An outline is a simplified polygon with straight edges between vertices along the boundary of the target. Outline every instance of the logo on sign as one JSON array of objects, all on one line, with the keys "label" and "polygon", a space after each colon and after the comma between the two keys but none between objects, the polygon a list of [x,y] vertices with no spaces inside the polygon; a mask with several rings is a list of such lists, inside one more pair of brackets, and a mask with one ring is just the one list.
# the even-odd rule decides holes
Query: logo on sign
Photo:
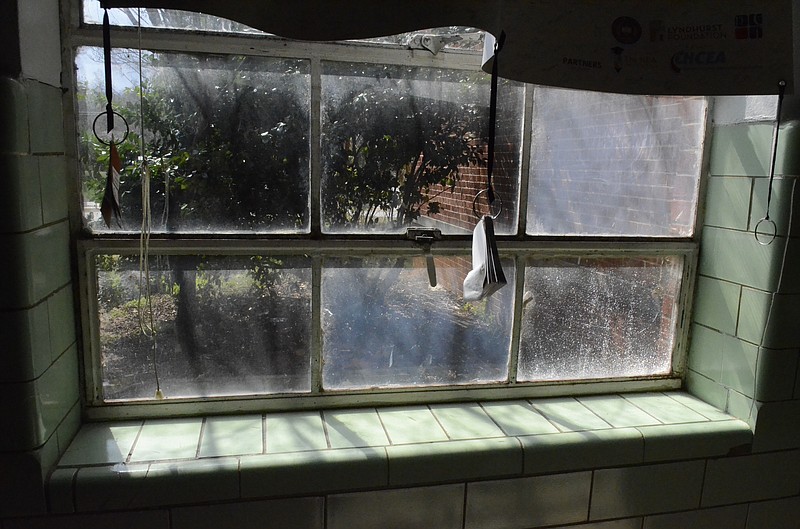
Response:
[{"label": "logo on sign", "polygon": [[763,38],[763,16],[760,12],[755,14],[739,15],[735,16],[735,38],[739,40],[752,39],[758,39]]},{"label": "logo on sign", "polygon": [[701,51],[697,52],[691,51],[681,51],[674,54],[671,59],[671,66],[674,71],[678,73],[685,69],[692,68],[708,68],[723,65],[726,61],[725,51]]}]

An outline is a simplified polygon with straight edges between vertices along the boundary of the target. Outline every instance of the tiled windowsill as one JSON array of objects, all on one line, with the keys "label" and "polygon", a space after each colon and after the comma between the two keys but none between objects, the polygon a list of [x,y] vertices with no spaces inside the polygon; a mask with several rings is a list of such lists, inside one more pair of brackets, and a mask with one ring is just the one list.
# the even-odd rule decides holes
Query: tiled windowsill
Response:
[{"label": "tiled windowsill", "polygon": [[515,477],[637,464],[720,456],[749,449],[753,434],[747,425],[682,392],[470,403],[240,416],[158,420],[84,425],[50,477],[48,493],[51,512],[87,512],[246,499],[327,494],[336,492]]}]

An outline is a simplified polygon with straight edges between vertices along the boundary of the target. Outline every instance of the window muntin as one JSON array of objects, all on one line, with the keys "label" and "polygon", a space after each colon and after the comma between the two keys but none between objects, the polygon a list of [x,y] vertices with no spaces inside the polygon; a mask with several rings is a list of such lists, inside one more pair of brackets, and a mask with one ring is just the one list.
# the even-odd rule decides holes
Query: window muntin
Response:
[{"label": "window muntin", "polygon": [[[465,377],[426,377],[420,374],[409,376],[407,369],[402,380],[385,377],[387,370],[364,368],[352,375],[349,380],[342,376],[341,362],[335,357],[347,335],[341,340],[336,351],[332,348],[326,352],[325,347],[336,343],[327,333],[331,328],[327,313],[321,309],[324,303],[335,298],[325,294],[337,273],[330,272],[338,267],[345,277],[349,267],[340,264],[360,260],[364,263],[374,263],[379,250],[364,252],[372,244],[383,244],[381,252],[386,250],[386,231],[377,232],[384,237],[375,238],[375,230],[338,231],[325,229],[322,203],[310,203],[311,233],[298,230],[293,234],[281,233],[288,247],[308,247],[308,252],[294,255],[311,256],[310,264],[311,308],[308,323],[310,366],[310,389],[282,389],[278,387],[254,390],[258,394],[268,396],[288,395],[293,399],[307,395],[322,398],[326,396],[346,394],[360,395],[357,400],[364,403],[364,394],[387,396],[387,402],[402,402],[391,395],[414,395],[408,390],[426,385],[435,391],[417,399],[435,398],[437,394],[449,399],[455,398],[451,392],[442,390],[451,387],[481,395],[484,387],[509,389],[515,395],[521,395],[517,390],[528,388],[534,389],[543,383],[548,384],[550,380],[528,369],[530,365],[521,355],[531,352],[525,350],[525,320],[529,318],[526,303],[530,288],[524,284],[532,273],[530,269],[543,260],[561,259],[563,255],[590,257],[600,254],[610,259],[621,258],[658,263],[657,267],[665,269],[668,276],[678,270],[679,281],[666,284],[671,290],[664,296],[674,300],[687,300],[685,277],[695,261],[694,245],[669,241],[659,241],[660,237],[633,233],[622,236],[637,237],[636,241],[627,242],[617,234],[612,238],[601,230],[593,234],[596,242],[592,247],[584,247],[580,239],[584,234],[554,232],[541,234],[532,233],[530,212],[537,206],[529,199],[528,203],[519,203],[518,193],[533,194],[536,159],[534,155],[536,147],[534,131],[538,114],[542,111],[541,102],[536,103],[535,94],[543,88],[501,81],[501,106],[498,124],[498,141],[500,145],[499,170],[496,164],[495,185],[504,201],[502,214],[497,222],[501,236],[500,247],[504,262],[512,262],[510,270],[523,275],[521,280],[511,280],[508,286],[494,296],[510,296],[510,312],[504,314],[512,328],[507,336],[508,346],[505,350],[506,379],[499,377],[503,370],[502,363],[494,357],[491,363],[497,376],[476,376],[469,380]],[[322,140],[326,116],[323,110],[331,84],[326,90],[324,76],[333,71],[341,73],[340,77],[358,77],[358,67],[375,72],[389,65],[395,70],[417,71],[416,76],[430,76],[433,71],[456,77],[465,73],[454,70],[464,70],[463,53],[453,56],[456,68],[449,68],[451,56],[441,53],[427,63],[418,57],[410,59],[398,50],[386,52],[386,48],[374,48],[374,62],[365,62],[365,43],[360,43],[351,49],[348,45],[336,44],[329,50],[321,43],[308,48],[299,45],[296,57],[286,50],[294,50],[290,44],[280,55],[310,66],[301,73],[309,76],[310,93],[309,126],[311,181],[309,195],[314,195],[314,185],[318,186],[318,196],[322,195],[325,166],[325,145]],[[435,215],[421,215],[415,220],[419,224],[440,226],[444,223],[445,242],[433,244],[437,268],[452,266],[447,262],[452,258],[461,260],[453,269],[465,275],[470,265],[468,256],[470,243],[466,237],[450,237],[450,235],[468,234],[475,222],[470,210],[466,207],[452,220],[443,220]],[[675,358],[664,371],[659,363],[653,372],[639,371],[635,373],[567,373],[567,377],[557,381],[574,380],[589,382],[606,380],[612,377],[665,380],[680,375],[681,351],[674,348],[685,331],[671,313],[662,316],[673,323],[670,339],[658,342],[658,358]],[[265,231],[260,233],[244,229],[230,232],[248,237],[253,242],[248,247],[254,251],[243,253],[268,257],[289,257],[282,252],[281,243],[275,240],[272,233]],[[107,399],[102,390],[102,372],[97,366],[100,347],[96,346],[87,353],[87,373],[95,389],[89,391],[88,399],[91,406],[102,405]],[[189,240],[181,240],[182,234],[190,238],[194,232],[174,232],[171,238],[159,241],[162,254],[171,254],[170,249],[180,249],[180,255],[206,255],[207,249]],[[424,268],[419,257],[422,249],[409,243],[395,242],[404,255],[404,269],[425,288],[426,282]],[[95,232],[91,245],[82,247],[91,255],[119,254],[118,240],[132,237],[132,233],[116,230],[116,241],[102,239],[103,232]],[[467,207],[476,193],[485,183],[485,174],[479,164],[475,181],[470,183],[463,179],[458,184],[470,184],[450,190]],[[687,103],[681,98],[674,98],[689,118],[700,121],[702,130],[706,102],[696,99]],[[245,36],[224,36],[233,55],[256,58]],[[213,245],[215,255],[242,254],[242,246],[232,239],[216,241]],[[570,238],[561,240],[562,245],[558,250],[541,243],[537,235],[546,235],[548,240],[567,234]],[[95,344],[101,341],[98,320],[88,321]],[[86,276],[89,284],[96,284],[95,264],[90,258]],[[192,56],[199,56],[216,50],[203,48],[202,40],[193,40],[191,49],[202,49]],[[253,395],[250,389],[242,387],[219,393],[241,395]],[[206,398],[203,392],[195,389],[182,395],[195,401],[199,398]],[[439,311],[428,319],[448,317],[447,304],[443,304]],[[693,221],[697,198],[695,190],[689,210]],[[93,37],[84,36],[79,40],[82,44],[98,38],[95,32]],[[458,250],[451,255],[449,250],[436,250],[439,244]],[[702,144],[692,146],[694,156],[702,152]],[[97,310],[95,302],[89,298],[88,303],[96,307],[88,309],[90,314]],[[636,159],[637,149],[627,149],[627,153]],[[123,246],[129,255],[137,245]],[[560,351],[567,351],[575,344],[565,344]],[[361,360],[369,359],[370,351],[364,351]],[[166,41],[155,39],[159,47],[164,47]],[[149,38],[146,29],[143,33],[145,46]],[[687,242],[691,236],[690,232],[680,237]],[[322,230],[314,231],[314,218]],[[458,299],[458,286],[450,291]],[[250,273],[242,269],[237,272],[243,277]],[[575,93],[572,97],[582,98],[586,93]],[[332,358],[330,365],[326,365],[326,354]],[[418,331],[413,338],[428,335]],[[152,399],[152,393],[143,395],[144,399]],[[433,186],[429,192],[435,193],[440,190]],[[420,345],[416,343],[408,347],[419,349]],[[313,162],[316,148],[318,163]],[[507,89],[511,95],[507,97],[502,93]],[[147,368],[144,361],[141,369],[143,373]],[[207,236],[215,235],[214,231],[207,231]],[[315,124],[314,115],[319,116],[319,121]],[[618,96],[624,98],[634,98],[639,96]],[[325,263],[332,265],[326,272]],[[394,332],[394,336],[402,336],[401,332]],[[441,351],[441,357],[446,356],[447,351]],[[441,296],[442,292],[435,292],[434,296]],[[259,56],[269,52],[258,51]],[[526,174],[532,174],[529,183]],[[378,310],[386,305],[377,304]],[[271,376],[268,372],[258,376]],[[285,402],[279,398],[272,402]],[[322,281],[327,273],[328,281]],[[309,402],[320,402],[312,398]],[[270,250],[263,250],[265,244]],[[585,272],[590,276],[595,272]]]}]

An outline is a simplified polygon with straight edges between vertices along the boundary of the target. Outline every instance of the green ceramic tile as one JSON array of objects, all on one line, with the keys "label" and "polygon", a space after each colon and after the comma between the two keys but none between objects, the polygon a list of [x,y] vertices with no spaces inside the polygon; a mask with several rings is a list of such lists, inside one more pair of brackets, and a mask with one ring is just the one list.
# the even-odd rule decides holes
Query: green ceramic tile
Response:
[{"label": "green ceramic tile", "polygon": [[202,461],[195,460],[176,463],[156,463],[150,464],[142,487],[138,490],[138,494],[131,498],[130,507],[136,508],[230,500],[239,498],[239,460],[235,458],[216,458]]},{"label": "green ceramic tile", "polygon": [[62,116],[62,93],[60,88],[33,81],[28,81],[25,86],[28,99],[30,135],[30,147],[32,153],[64,153],[64,142],[63,127],[53,122],[53,116]]},{"label": "green ceramic tile", "polygon": [[704,422],[708,420],[702,415],[672,399],[668,395],[661,393],[637,393],[623,395],[624,398],[664,424],[673,424],[697,422]]},{"label": "green ceramic tile", "polygon": [[60,466],[108,464],[121,463],[125,461],[142,426],[142,421],[130,421],[132,422],[84,424],[59,462]]},{"label": "green ceramic tile", "polygon": [[782,254],[782,244],[777,243],[767,246],[758,243],[752,233],[719,228],[705,227],[703,231],[700,254],[699,271],[702,275],[716,278],[762,290],[774,290],[777,285]]},{"label": "green ceramic tile", "polygon": [[505,434],[510,436],[552,433],[558,432],[558,429],[554,426],[527,401],[502,401],[498,402],[486,402],[481,404],[488,415],[501,427]]},{"label": "green ceramic tile", "polygon": [[652,462],[713,457],[749,450],[752,443],[753,435],[749,426],[743,421],[733,419],[725,421],[706,421],[708,422],[636,427],[644,438],[644,462]]},{"label": "green ceramic tile", "polygon": [[266,453],[290,452],[308,450],[322,450],[328,448],[328,446],[320,413],[315,411],[266,415]]},{"label": "green ceramic tile", "polygon": [[329,440],[332,448],[381,446],[389,444],[389,442],[377,412],[375,409],[360,409],[358,410],[328,410],[323,412],[324,419]]},{"label": "green ceramic tile", "polygon": [[77,468],[68,468],[64,469],[56,469],[50,476],[47,483],[48,512],[56,514],[73,513],[75,510],[73,499],[73,480],[77,472]]},{"label": "green ceramic tile", "polygon": [[327,500],[327,520],[326,529],[372,529],[376,527],[384,527],[396,529],[415,529],[423,527],[442,529],[463,529],[464,484],[455,484],[432,487],[422,487],[331,495]]},{"label": "green ceramic tile", "polygon": [[764,176],[769,174],[769,165],[772,148],[773,125],[766,123],[743,123],[734,125],[714,127],[711,143],[710,160],[710,174],[722,176]]},{"label": "green ceramic tile", "polygon": [[[681,392],[671,392],[667,394],[671,398],[679,402],[685,406],[699,413],[708,419],[713,421],[722,420],[727,420],[732,418],[731,416],[723,412],[718,408],[687,393]],[[721,408],[725,408],[725,404],[723,401]]]},{"label": "green ceramic tile", "polygon": [[[795,234],[789,239],[789,243],[786,249],[785,268],[788,271],[784,275],[781,283],[777,291],[782,294],[800,294],[800,274],[792,272],[800,268],[800,234]],[[800,204],[797,209],[800,210]]]},{"label": "green ceramic tile", "polygon": [[42,223],[42,208],[37,160],[33,157],[24,155],[0,155],[0,172],[3,176],[2,187],[3,191],[0,195],[0,232],[9,233],[27,231],[40,227]]},{"label": "green ceramic tile", "polygon": [[740,285],[712,278],[699,276],[695,293],[695,305],[693,315],[693,321],[724,333],[735,334],[739,308]]},{"label": "green ceramic tile", "polygon": [[782,499],[751,503],[749,507],[746,529],[789,529],[797,525],[797,522],[800,518],[800,495],[795,497]]},{"label": "green ceramic tile", "polygon": [[47,301],[49,319],[51,352],[53,360],[57,358],[70,346],[76,342],[76,324],[75,317],[76,309],[73,301],[72,286],[71,284],[54,293]]},{"label": "green ceramic tile", "polygon": [[449,438],[454,440],[461,439],[469,439],[504,436],[503,432],[477,403],[464,403],[462,404],[439,404],[429,406],[432,412],[440,424],[445,430]]},{"label": "green ceramic tile", "polygon": [[66,164],[64,156],[58,155],[42,156],[38,158],[39,166],[39,178],[41,185],[42,222],[47,224],[67,218],[68,190],[67,183]]},{"label": "green ceramic tile", "polygon": [[755,344],[761,344],[763,339],[770,305],[773,296],[768,292],[760,291],[745,287],[742,290],[740,306],[740,316],[738,328],[736,335],[743,339]]},{"label": "green ceramic tile", "polygon": [[552,527],[551,529],[642,529],[643,520],[640,516],[635,518],[631,518],[608,521],[583,524],[576,525]]},{"label": "green ceramic tile", "polygon": [[753,428],[754,427],[755,415],[757,410],[755,406],[752,398],[732,389],[728,389],[728,398],[726,412],[733,416],[746,422]]},{"label": "green ceramic tile", "polygon": [[4,426],[0,430],[0,452],[9,451],[24,451],[31,450],[43,443],[43,426],[38,419],[38,406],[35,381],[20,383],[0,384],[0,420]]},{"label": "green ceramic tile", "polygon": [[41,375],[52,363],[50,348],[50,334],[47,307],[47,303],[41,303],[29,309],[5,312],[0,322],[0,343],[4,344],[6,353],[0,355],[0,382],[21,382],[33,380]]},{"label": "green ceramic tile", "polygon": [[189,418],[187,419],[175,419],[149,420],[145,422],[133,450],[130,460],[132,462],[165,460],[172,459],[194,459],[197,451],[202,422],[201,418]]},{"label": "green ceramic tile", "polygon": [[755,398],[760,401],[776,401],[789,400],[793,398],[800,356],[798,348],[777,350],[765,348],[760,348],[756,372]]},{"label": "green ceramic tile", "polygon": [[253,454],[260,454],[263,450],[263,424],[261,415],[253,415],[249,416],[213,417],[206,418],[201,439],[198,457],[211,457]]},{"label": "green ceramic tile", "polygon": [[[797,235],[800,224],[796,211],[791,212],[793,199],[796,206],[798,194],[796,178],[775,178],[772,185],[772,197],[770,203],[770,219],[774,221],[776,233],[781,236],[789,234]],[[754,180],[754,187],[750,217],[748,230],[755,230],[756,224],[766,215],[766,204],[769,191],[769,178],[759,178]],[[792,226],[788,226],[791,219]],[[791,196],[794,190],[795,195]]]},{"label": "green ceramic tile", "polygon": [[46,513],[45,491],[43,485],[41,464],[37,452],[14,452],[0,453],[0,466],[3,470],[0,474],[0,495],[3,499],[0,503],[0,518],[5,523],[9,522],[8,516],[28,516]]},{"label": "green ceramic tile", "polygon": [[714,529],[744,529],[748,514],[748,505],[735,505],[733,506],[694,510],[685,512],[648,516],[644,520],[643,529],[682,529],[691,528]]},{"label": "green ceramic tile", "polygon": [[145,493],[145,482],[149,464],[118,464],[113,466],[85,467],[79,469],[75,483],[75,507],[77,512],[82,512],[129,509],[135,504],[139,495]]},{"label": "green ceramic tile", "polygon": [[745,177],[710,177],[707,186],[706,206],[704,224],[708,226],[747,230],[753,179]]},{"label": "green ceramic tile", "polygon": [[688,370],[685,379],[685,384],[686,388],[692,395],[697,397],[717,409],[722,410],[726,410],[728,393],[726,388],[718,381],[713,380],[692,370]]},{"label": "green ceramic tile", "polygon": [[554,434],[523,436],[519,438],[523,446],[525,466],[524,474],[544,474],[640,463],[643,459],[643,446],[642,435],[635,428],[614,428],[616,429],[592,430]]},{"label": "green ceramic tile", "polygon": [[62,355],[36,382],[37,397],[40,421],[44,438],[48,438],[55,433],[56,429],[65,418],[73,407],[79,401],[78,358],[77,346],[73,346]]},{"label": "green ceramic tile", "polygon": [[388,435],[391,444],[399,444],[448,440],[447,436],[429,409],[424,406],[410,406],[408,407],[399,407],[377,410]]},{"label": "green ceramic tile", "polygon": [[553,399],[545,399],[535,400],[531,402],[532,406],[545,417],[561,431],[577,431],[610,428],[609,424],[576,400],[572,398],[557,398]]},{"label": "green ceramic tile", "polygon": [[81,427],[82,419],[81,417],[82,411],[81,401],[77,401],[62,422],[58,426],[56,430],[56,434],[58,445],[59,455],[63,454],[76,436]]},{"label": "green ceramic tile", "polygon": [[756,363],[758,356],[758,347],[752,344],[734,337],[726,336],[724,340],[724,354],[723,358],[721,382],[728,387],[752,398],[754,392]]},{"label": "green ceramic tile", "polygon": [[755,436],[753,446],[753,452],[762,452],[800,448],[800,401],[794,400],[781,402],[767,402],[754,407],[756,414]]},{"label": "green ceramic tile", "polygon": [[522,475],[522,450],[518,441],[512,438],[502,438],[478,439],[412,444],[390,446],[386,448],[389,462],[389,486],[402,486],[482,479],[496,477]]},{"label": "green ceramic tile", "polygon": [[625,427],[655,424],[659,424],[658,420],[618,395],[605,395],[603,396],[581,397],[577,400],[614,427]]},{"label": "green ceramic tile", "polygon": [[324,529],[324,498],[320,497],[292,498],[275,500],[257,501],[175,508],[170,510],[171,516],[171,529],[217,529],[228,527],[239,529],[262,529],[266,526],[311,529]]},{"label": "green ceramic tile", "polygon": [[691,328],[691,337],[690,348],[688,356],[688,364],[689,368],[696,372],[700,373],[713,380],[721,380],[722,365],[724,349],[724,335],[717,331],[701,325],[693,324]]},{"label": "green ceramic tile", "polygon": [[592,473],[588,472],[573,473],[502,480],[477,482],[468,484],[467,493],[465,529],[491,528],[496,529],[537,527],[586,521],[588,511]]},{"label": "green ceramic tile", "polygon": [[797,495],[800,479],[800,450],[751,455],[731,458],[708,460],[702,499],[702,507],[762,500]]},{"label": "green ceramic tile", "polygon": [[273,454],[265,456],[251,456],[241,458],[241,497],[248,498],[293,495],[313,495],[331,492],[384,487],[388,484],[388,472],[386,452],[381,448],[347,448],[339,449]]},{"label": "green ceramic tile", "polygon": [[592,488],[592,500],[589,520],[634,516],[654,513],[694,509],[699,506],[705,466],[705,461],[695,461],[621,468],[595,470]]},{"label": "green ceramic tile", "polygon": [[131,511],[114,513],[80,514],[52,516],[37,518],[22,518],[5,522],[4,529],[106,529],[110,528],[119,529],[170,529],[170,515],[168,510]]},{"label": "green ceramic tile", "polygon": [[29,153],[28,107],[24,84],[6,77],[0,77],[0,120],[4,125],[0,130],[0,152],[7,153]]}]

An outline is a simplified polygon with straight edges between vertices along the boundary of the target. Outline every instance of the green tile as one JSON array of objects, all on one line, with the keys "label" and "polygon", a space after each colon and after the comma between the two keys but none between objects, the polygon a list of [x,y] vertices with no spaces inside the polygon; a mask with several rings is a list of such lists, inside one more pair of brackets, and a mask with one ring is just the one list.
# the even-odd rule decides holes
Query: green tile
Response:
[{"label": "green tile", "polygon": [[469,439],[504,436],[503,432],[477,403],[465,403],[461,404],[439,404],[430,406],[431,411],[444,429],[450,439]]},{"label": "green tile", "polygon": [[717,409],[722,410],[726,410],[728,393],[725,387],[718,381],[713,380],[692,370],[688,370],[685,379],[685,387],[692,395],[697,397]]},{"label": "green tile", "polygon": [[389,464],[389,486],[415,485],[521,475],[523,455],[519,442],[512,438],[499,438],[476,439],[390,446],[386,448]]},{"label": "green tile", "polygon": [[58,359],[36,382],[36,386],[39,415],[38,419],[41,424],[43,439],[47,439],[54,434],[57,428],[80,398],[78,372],[79,372],[77,347],[73,346]]},{"label": "green tile", "polygon": [[85,467],[79,469],[75,483],[75,507],[77,512],[104,511],[128,509],[134,505],[140,495],[145,493],[145,481],[149,464],[118,464],[113,466]]},{"label": "green tile", "polygon": [[592,472],[578,472],[565,474],[468,483],[464,529],[490,528],[496,529],[537,527],[586,521],[589,502]]},{"label": "green tile", "polygon": [[64,153],[64,142],[63,127],[54,122],[54,117],[62,116],[62,93],[60,88],[29,80],[26,84],[26,90],[28,99],[30,134],[30,147],[32,153]]},{"label": "green tile", "polygon": [[388,435],[391,444],[399,444],[448,440],[447,436],[429,409],[424,406],[410,406],[408,407],[397,407],[377,410]]},{"label": "green tile", "polygon": [[252,415],[250,416],[213,417],[206,418],[198,454],[199,457],[212,457],[251,454],[260,454],[263,450],[263,427],[261,415]]},{"label": "green tile", "polygon": [[707,418],[678,402],[672,399],[668,395],[661,393],[637,393],[622,395],[625,399],[655,418],[662,423],[667,424],[673,424],[697,422],[706,422]]},{"label": "green tile", "polygon": [[642,435],[635,428],[618,428],[614,429],[597,430],[526,436],[519,437],[524,453],[524,474],[539,474],[554,473],[640,463],[643,459],[643,446]]},{"label": "green tile", "polygon": [[731,415],[748,423],[752,428],[754,425],[756,409],[752,398],[732,389],[728,389],[728,399],[727,406],[725,411]]},{"label": "green tile", "polygon": [[47,301],[47,308],[48,312],[51,353],[53,360],[57,358],[69,347],[76,342],[77,335],[75,317],[76,309],[73,301],[72,286],[71,283],[51,296]]},{"label": "green tile", "polygon": [[330,495],[327,500],[327,520],[326,529],[372,529],[378,527],[397,529],[415,529],[425,527],[441,529],[463,529],[464,484],[434,486]]},{"label": "green tile", "polygon": [[735,284],[708,277],[700,276],[697,282],[693,320],[710,328],[729,334],[735,334],[739,308],[740,285]]},{"label": "green tile", "polygon": [[4,175],[0,186],[0,231],[6,233],[27,231],[40,227],[42,223],[42,211],[38,167],[36,159],[25,155],[0,155],[0,175]]},{"label": "green tile", "polygon": [[746,529],[790,529],[796,527],[798,518],[800,520],[800,495],[795,497],[782,499],[751,503],[749,508]]},{"label": "green tile", "polygon": [[295,498],[261,501],[256,501],[189,507],[179,507],[170,510],[171,529],[217,529],[228,527],[239,529],[262,529],[266,526],[311,529],[324,529],[324,498],[320,497]]},{"label": "green tile", "polygon": [[758,243],[752,233],[711,227],[704,227],[700,254],[699,271],[702,275],[716,278],[762,290],[774,290],[777,285],[782,257],[782,244],[779,243],[780,239],[774,244],[767,246]]},{"label": "green tile", "polygon": [[[666,394],[671,398],[679,402],[685,406],[699,413],[708,419],[714,421],[731,419],[731,416],[723,412],[718,408],[689,394],[682,392],[671,392]],[[723,400],[721,408],[725,408],[725,403]]]},{"label": "green tile", "polygon": [[29,146],[28,104],[24,85],[16,80],[5,77],[0,77],[0,123],[4,124],[0,129],[0,152],[7,153],[29,153]]},{"label": "green tile", "polygon": [[617,428],[622,427],[636,426],[654,424],[660,424],[657,419],[635,406],[620,396],[616,395],[602,395],[604,396],[580,397],[578,400],[608,423]]},{"label": "green tile", "polygon": [[68,468],[64,469],[57,469],[50,475],[47,485],[48,511],[55,514],[73,513],[75,510],[73,498],[74,493],[73,488],[73,480],[77,472],[77,468]]},{"label": "green tile", "polygon": [[124,463],[142,426],[142,421],[127,421],[118,423],[93,423],[84,424],[59,462],[60,466]]},{"label": "green tile", "polygon": [[189,418],[187,419],[169,419],[149,420],[145,422],[133,450],[130,460],[132,462],[165,460],[172,459],[194,459],[197,451],[202,420],[198,418]]},{"label": "green tile", "polygon": [[756,363],[758,356],[758,347],[752,344],[730,336],[724,336],[724,347],[721,382],[728,387],[751,398],[754,394]]},{"label": "green tile", "polygon": [[754,407],[756,416],[755,437],[753,447],[753,452],[760,452],[800,448],[800,401],[794,400],[781,402],[767,402]]},{"label": "green tile", "polygon": [[[798,191],[795,178],[775,178],[772,185],[772,197],[770,203],[770,219],[775,222],[776,233],[781,236],[785,236],[790,233],[796,236],[800,225],[800,220],[792,209],[792,201],[797,204]],[[769,191],[769,178],[759,178],[754,181],[752,204],[748,229],[751,231],[755,229],[756,225],[766,214],[766,204]],[[788,226],[791,219],[792,226]]]},{"label": "green tile", "polygon": [[266,453],[288,452],[308,450],[320,450],[328,448],[328,446],[320,413],[315,411],[266,415]]},{"label": "green tile", "polygon": [[230,500],[239,498],[239,460],[235,458],[214,458],[216,459],[188,461],[177,463],[150,463],[144,482],[137,495],[131,498],[129,506],[135,508]]},{"label": "green tile", "polygon": [[708,422],[636,427],[644,438],[644,462],[653,462],[686,459],[703,458],[726,455],[733,451],[749,450],[753,437],[750,427],[743,421],[733,419],[725,421],[706,421]]},{"label": "green tile", "polygon": [[769,165],[772,148],[773,125],[768,123],[743,123],[734,125],[714,127],[711,141],[710,162],[710,174],[722,176],[764,176],[769,174]]},{"label": "green tile", "polygon": [[377,412],[375,409],[360,409],[358,410],[327,410],[323,412],[324,419],[329,440],[332,448],[364,447],[389,445],[389,442]]},{"label": "green tile", "polygon": [[119,529],[170,529],[170,515],[168,510],[158,510],[133,511],[114,513],[80,514],[42,517],[33,519],[29,518],[22,518],[5,522],[4,529],[106,529],[110,528]]},{"label": "green tile", "polygon": [[631,518],[608,521],[583,524],[566,526],[561,526],[550,528],[553,529],[642,529],[643,520],[640,516],[635,518]]},{"label": "green tile", "polygon": [[[9,516],[37,515],[46,513],[45,491],[43,486],[42,473],[42,467],[37,452],[16,452],[0,453],[0,466],[3,470],[0,474],[0,495],[3,499],[0,503],[0,517],[5,525],[5,529],[10,520],[5,518]],[[5,424],[3,428],[9,428]]]},{"label": "green tile", "polygon": [[547,399],[535,400],[531,402],[532,406],[545,417],[561,431],[577,431],[610,428],[609,424],[576,400],[572,398],[557,398],[553,399]]},{"label": "green tile", "polygon": [[529,402],[523,401],[501,401],[499,402],[486,402],[481,404],[486,412],[502,429],[509,436],[555,433],[559,430],[549,422],[545,417],[535,410]]},{"label": "green tile", "polygon": [[762,500],[788,496],[797,494],[800,481],[800,450],[788,451],[708,460],[702,500],[703,507]]},{"label": "green tile", "polygon": [[39,177],[41,189],[42,222],[47,224],[68,218],[68,192],[65,156],[58,155],[52,156],[42,156],[38,158],[39,166]]},{"label": "green tile", "polygon": [[640,466],[635,467],[595,470],[592,488],[592,500],[589,520],[634,516],[654,513],[694,509],[699,505],[705,465],[705,461],[696,461]]},{"label": "green tile", "polygon": [[760,401],[774,401],[791,400],[793,397],[800,357],[799,349],[788,349],[776,350],[760,347],[756,373],[755,398]]},{"label": "green tile", "polygon": [[693,324],[691,328],[691,337],[690,348],[688,356],[688,364],[689,368],[696,372],[704,375],[713,380],[720,380],[721,378],[725,336],[719,332],[701,325]]},{"label": "green tile", "polygon": [[643,529],[682,529],[691,528],[714,529],[744,529],[748,514],[748,505],[735,505],[733,506],[694,510],[685,512],[648,516],[644,520]]},{"label": "green tile", "polygon": [[5,312],[0,322],[0,341],[5,349],[4,353],[0,354],[0,382],[21,382],[33,380],[41,375],[52,363],[50,348],[50,334],[47,307],[47,303],[41,303],[29,309]]},{"label": "green tile", "polygon": [[765,331],[765,325],[767,322],[767,316],[772,298],[772,293],[761,291],[745,287],[742,289],[740,309],[740,318],[738,328],[736,335],[743,339],[755,344],[761,344]]},{"label": "green tile", "polygon": [[708,226],[747,230],[753,179],[745,177],[710,177],[707,186],[706,206],[704,224]]},{"label": "green tile", "polygon": [[56,432],[58,447],[58,452],[59,456],[65,452],[80,429],[82,420],[81,416],[82,410],[80,401],[77,401],[62,422],[57,427]]},{"label": "green tile", "polygon": [[241,497],[249,498],[294,495],[309,495],[351,490],[385,487],[388,483],[388,470],[386,452],[381,448],[347,448],[340,449],[272,454],[265,456],[250,456],[241,458]]}]

